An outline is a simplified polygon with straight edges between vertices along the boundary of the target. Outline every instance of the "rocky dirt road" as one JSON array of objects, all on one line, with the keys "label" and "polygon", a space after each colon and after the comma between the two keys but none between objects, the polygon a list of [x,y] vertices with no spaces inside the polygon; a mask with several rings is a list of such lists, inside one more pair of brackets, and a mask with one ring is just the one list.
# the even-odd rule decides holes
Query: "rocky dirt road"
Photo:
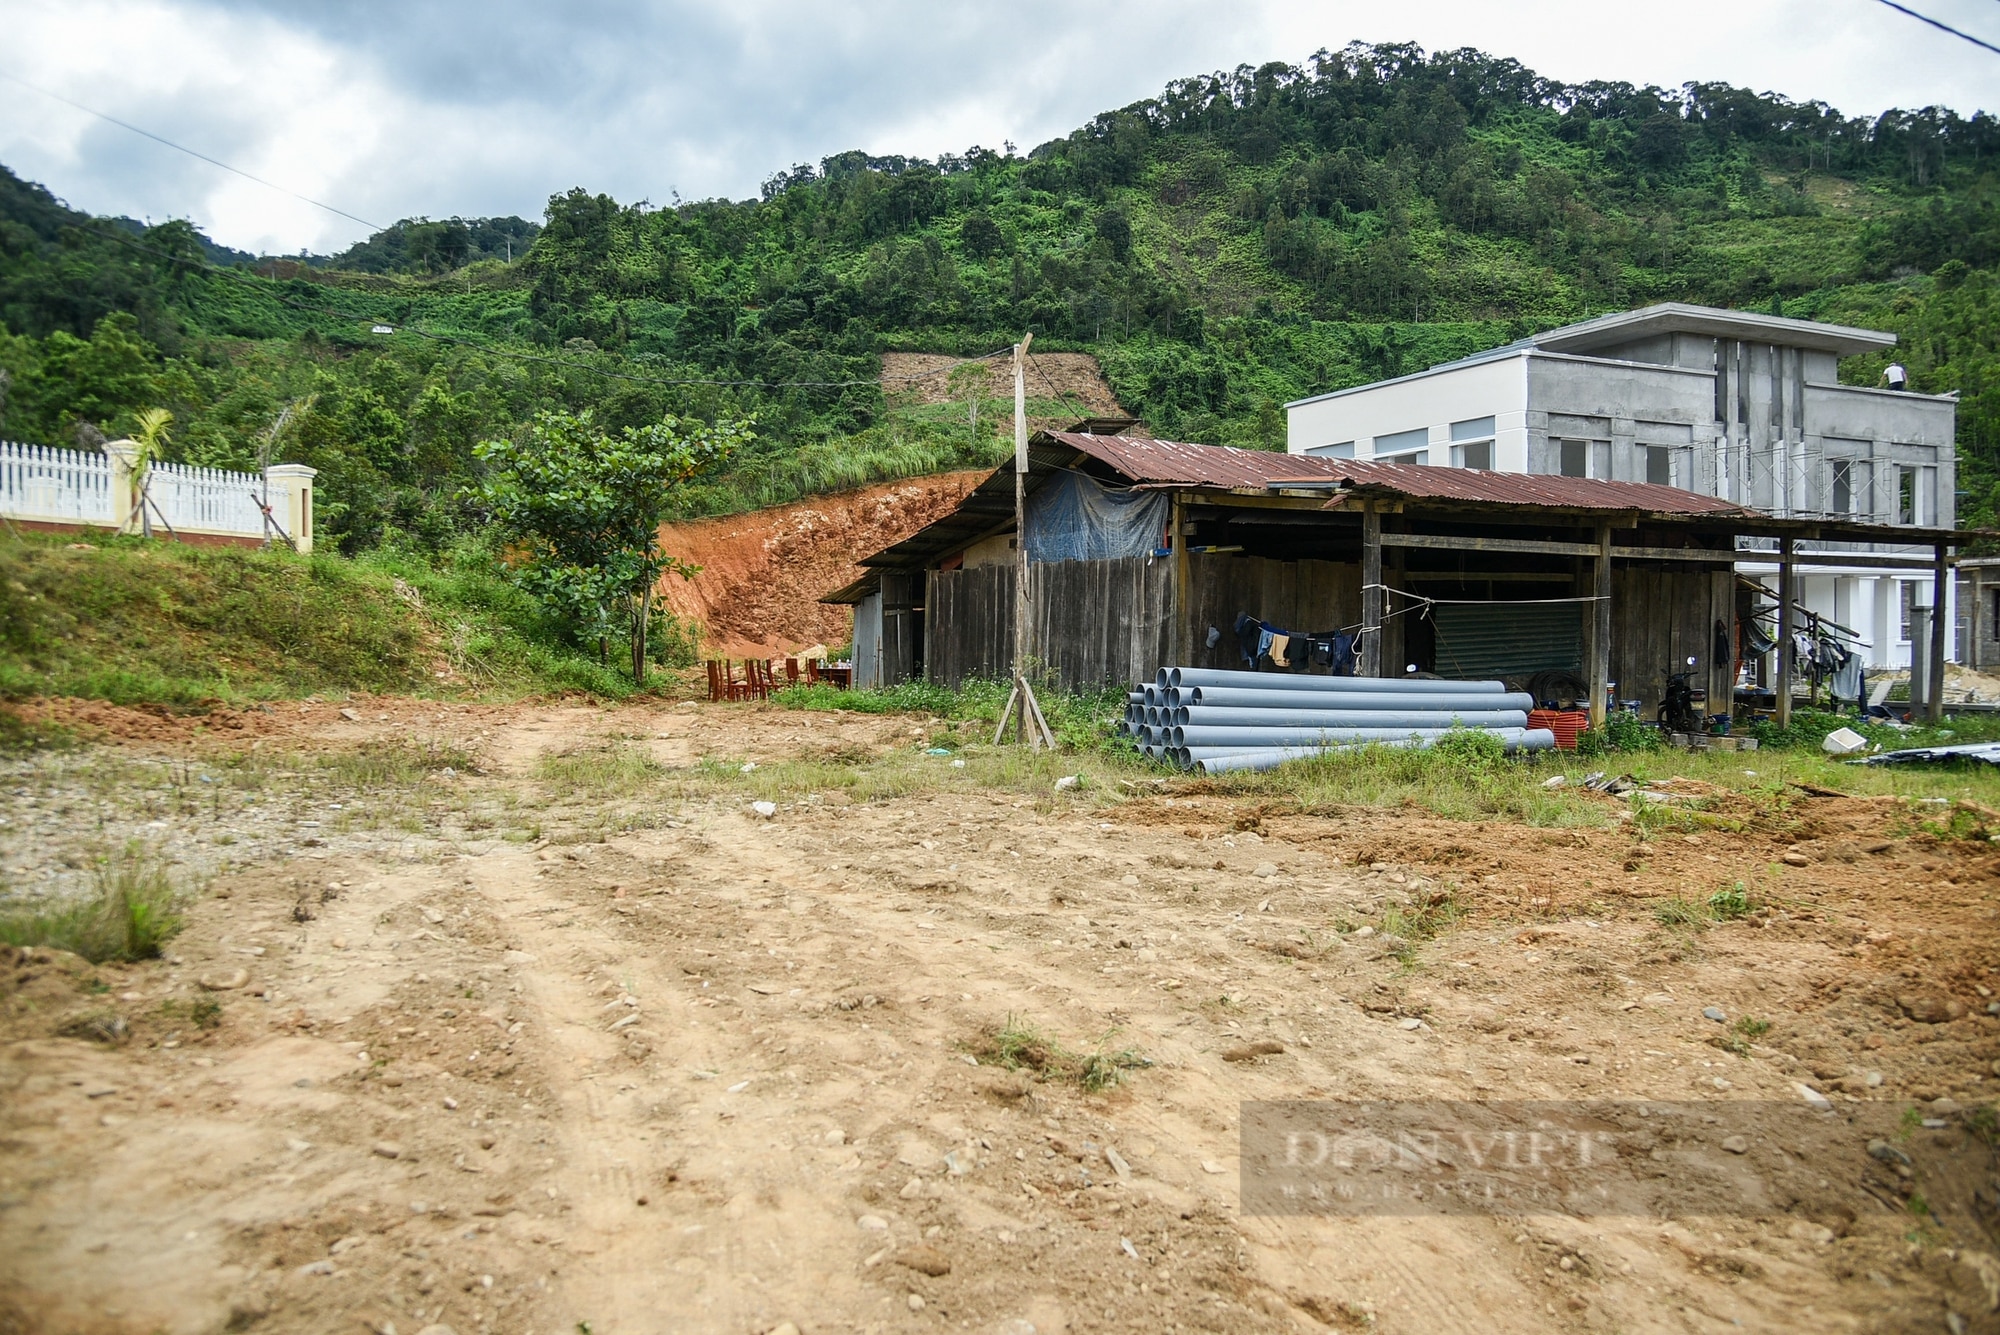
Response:
[{"label": "rocky dirt road", "polygon": [[[1059,794],[1009,759],[974,755],[964,771],[917,753],[921,722],[741,706],[474,707],[387,701],[279,707],[192,725],[86,706],[105,740],[87,751],[15,763],[2,859],[16,887],[56,876],[96,841],[140,837],[209,879],[163,961],[100,968],[42,949],[0,960],[0,1332],[579,1332],[923,1332],[2000,1330],[1991,1114],[2000,1048],[1995,860],[1989,842],[1927,836],[1899,804],[1805,797],[1783,814],[1640,838],[1614,818],[1580,829],[1441,821],[1412,810],[1295,814],[1191,787]],[[1607,1100],[1652,1213],[1545,1208],[1354,1218],[1244,1212],[1239,1110],[1247,1100]],[[1763,908],[1712,924],[1676,924],[1662,908],[1737,883]]]}]

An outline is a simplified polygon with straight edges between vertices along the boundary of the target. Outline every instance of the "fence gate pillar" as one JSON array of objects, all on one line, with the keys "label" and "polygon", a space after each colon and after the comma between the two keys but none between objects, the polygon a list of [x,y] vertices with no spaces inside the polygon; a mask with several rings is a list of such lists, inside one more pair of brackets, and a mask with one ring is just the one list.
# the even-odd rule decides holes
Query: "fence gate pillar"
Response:
[{"label": "fence gate pillar", "polygon": [[118,533],[142,532],[142,517],[136,512],[139,498],[136,489],[136,475],[139,452],[136,443],[128,439],[105,442],[103,449],[110,461],[110,506],[112,522]]},{"label": "fence gate pillar", "polygon": [[271,509],[300,554],[310,553],[313,543],[313,481],[317,470],[303,464],[282,464],[269,467],[267,473],[271,488]]}]

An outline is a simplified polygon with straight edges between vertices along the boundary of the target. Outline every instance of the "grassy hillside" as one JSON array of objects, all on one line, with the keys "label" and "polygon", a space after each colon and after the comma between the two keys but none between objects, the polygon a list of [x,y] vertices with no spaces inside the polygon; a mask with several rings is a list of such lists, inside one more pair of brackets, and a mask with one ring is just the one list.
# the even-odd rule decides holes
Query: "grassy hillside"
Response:
[{"label": "grassy hillside", "polygon": [[[173,409],[183,458],[243,467],[275,432],[275,452],[319,467],[326,540],[351,553],[391,544],[442,551],[483,518],[460,498],[478,441],[514,431],[537,408],[589,406],[612,427],[673,414],[756,416],[757,445],[686,493],[688,514],[721,512],[888,477],[993,461],[1007,406],[900,408],[875,383],[883,349],[985,354],[1034,329],[1038,346],[1096,352],[1122,401],[1177,438],[1277,448],[1286,399],[1411,370],[1597,312],[1671,297],[1893,328],[1920,390],[1960,389],[1968,519],[1991,520],[2000,434],[2000,357],[1987,307],[2000,254],[1994,118],[1933,108],[1866,119],[1725,86],[1560,85],[1493,56],[1385,45],[1183,80],[1025,155],[975,148],[934,161],[843,153],[772,176],[756,200],[627,206],[580,188],[551,199],[539,231],[517,219],[401,223],[342,256],[348,270],[278,261],[218,269],[186,223],[130,231],[68,211],[37,187],[0,176],[0,434],[63,443],[84,423],[115,433],[146,405]],[[1871,381],[1880,367],[1862,359],[1844,373]],[[1034,411],[1065,410],[1051,393]]]},{"label": "grassy hillside", "polygon": [[517,694],[578,689],[614,698],[631,692],[631,683],[584,656],[549,647],[558,641],[529,600],[494,577],[489,561],[465,551],[437,564],[378,552],[360,560],[108,538],[86,541],[0,535],[0,699],[47,694],[184,705],[354,691]]}]

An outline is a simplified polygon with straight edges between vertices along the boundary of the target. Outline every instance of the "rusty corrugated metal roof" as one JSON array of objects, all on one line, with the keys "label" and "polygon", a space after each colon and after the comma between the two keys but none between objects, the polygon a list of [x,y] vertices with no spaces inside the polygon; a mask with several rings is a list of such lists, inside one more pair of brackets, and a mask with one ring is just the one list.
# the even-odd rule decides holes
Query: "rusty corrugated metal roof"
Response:
[{"label": "rusty corrugated metal roof", "polygon": [[1036,438],[1069,446],[1108,466],[1135,484],[1158,486],[1258,487],[1317,486],[1341,493],[1354,490],[1426,500],[1684,515],[1722,515],[1747,513],[1734,503],[1668,486],[1544,475],[1517,474],[1449,467],[1351,460],[1071,432],[1044,432]]},{"label": "rusty corrugated metal roof", "polygon": [[1406,498],[1488,504],[1507,504],[1607,511],[1640,511],[1658,514],[1716,516],[1751,514],[1733,502],[1669,486],[1655,484],[1368,461],[1326,461],[1334,464],[1348,491],[1391,493]]},{"label": "rusty corrugated metal roof", "polygon": [[1120,436],[1107,436],[1064,431],[1038,432],[1037,441],[1059,442],[1102,462],[1136,484],[1262,488],[1299,480],[1330,482],[1340,476],[1331,466],[1340,462],[1309,456]]}]

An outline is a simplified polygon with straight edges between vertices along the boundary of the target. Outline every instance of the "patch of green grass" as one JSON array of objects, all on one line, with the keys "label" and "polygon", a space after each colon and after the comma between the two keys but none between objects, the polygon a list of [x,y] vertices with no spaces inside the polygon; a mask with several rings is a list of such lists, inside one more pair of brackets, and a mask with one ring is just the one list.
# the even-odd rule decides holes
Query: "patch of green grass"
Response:
[{"label": "patch of green grass", "polygon": [[410,785],[441,775],[448,769],[454,773],[476,773],[476,757],[467,749],[455,743],[433,739],[388,739],[367,741],[349,750],[316,753],[300,761],[311,764],[334,783],[365,789]]},{"label": "patch of green grass", "polygon": [[[955,745],[978,740],[990,741],[1010,691],[1009,682],[967,678],[957,690],[927,681],[908,682],[885,688],[843,691],[823,684],[793,686],[772,694],[772,702],[791,709],[844,710],[869,714],[924,713],[958,725],[951,735],[928,738],[925,745]],[[1043,684],[1036,688],[1037,701],[1060,747],[1069,752],[1095,751],[1115,745],[1115,728],[1124,715],[1123,691],[1065,692]]]},{"label": "patch of green grass", "polygon": [[94,963],[134,961],[158,957],[165,942],[180,929],[182,896],[164,865],[141,849],[133,848],[102,860],[94,870],[94,892],[90,897],[52,905],[16,909],[0,914],[0,941],[18,947],[47,947],[69,951]]},{"label": "patch of green grass", "polygon": [[0,757],[16,757],[38,752],[70,749],[77,743],[74,734],[67,728],[28,720],[8,709],[0,706]]},{"label": "patch of green grass", "polygon": [[1704,904],[1677,895],[1654,907],[1653,914],[1657,922],[1664,926],[1689,928],[1699,930],[1706,928],[1709,924],[1709,916]]},{"label": "patch of green grass", "polygon": [[665,773],[665,768],[640,748],[627,741],[594,744],[543,756],[536,766],[536,778],[569,796],[628,796],[651,786]]}]

